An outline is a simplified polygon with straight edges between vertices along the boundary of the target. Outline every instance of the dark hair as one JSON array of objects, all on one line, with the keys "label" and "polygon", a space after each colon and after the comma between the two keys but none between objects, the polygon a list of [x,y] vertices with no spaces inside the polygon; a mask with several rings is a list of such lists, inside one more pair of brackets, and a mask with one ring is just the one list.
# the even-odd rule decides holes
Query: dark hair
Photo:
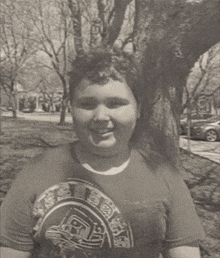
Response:
[{"label": "dark hair", "polygon": [[94,49],[90,51],[90,52],[77,57],[72,63],[72,69],[69,74],[70,78],[69,83],[70,87],[69,90],[70,100],[71,102],[74,96],[74,91],[81,81],[85,78],[94,83],[102,85],[106,84],[110,79],[121,81],[121,82],[125,81],[132,91],[137,101],[139,102],[139,97],[137,91],[138,87],[137,82],[137,72],[135,68],[134,60],[132,55],[118,50],[98,49]]}]

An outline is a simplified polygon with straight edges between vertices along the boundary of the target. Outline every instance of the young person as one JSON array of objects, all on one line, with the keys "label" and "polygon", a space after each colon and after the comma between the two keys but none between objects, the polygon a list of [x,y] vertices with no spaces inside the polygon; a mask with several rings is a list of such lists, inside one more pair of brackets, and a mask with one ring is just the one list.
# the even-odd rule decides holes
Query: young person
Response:
[{"label": "young person", "polygon": [[140,116],[139,96],[136,92],[138,79],[131,59],[126,56],[105,51],[97,51],[77,59],[74,63],[70,80],[70,95],[74,125],[78,140],[71,144],[48,151],[29,165],[21,172],[11,188],[1,208],[1,257],[8,258],[25,258],[30,257],[33,250],[38,252],[37,257],[58,258],[102,258],[107,257],[116,258],[159,258],[162,254],[164,258],[200,258],[198,243],[199,239],[204,235],[191,198],[186,186],[178,172],[163,158],[157,153],[143,153],[136,150],[131,141],[137,120]]}]

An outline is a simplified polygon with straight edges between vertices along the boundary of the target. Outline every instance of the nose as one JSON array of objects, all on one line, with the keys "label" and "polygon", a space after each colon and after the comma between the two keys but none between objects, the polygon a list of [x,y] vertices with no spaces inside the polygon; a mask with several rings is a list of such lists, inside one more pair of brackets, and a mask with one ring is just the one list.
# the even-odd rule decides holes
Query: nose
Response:
[{"label": "nose", "polygon": [[96,121],[108,121],[110,118],[109,114],[110,115],[109,109],[105,106],[103,105],[99,105],[95,110],[93,120]]}]

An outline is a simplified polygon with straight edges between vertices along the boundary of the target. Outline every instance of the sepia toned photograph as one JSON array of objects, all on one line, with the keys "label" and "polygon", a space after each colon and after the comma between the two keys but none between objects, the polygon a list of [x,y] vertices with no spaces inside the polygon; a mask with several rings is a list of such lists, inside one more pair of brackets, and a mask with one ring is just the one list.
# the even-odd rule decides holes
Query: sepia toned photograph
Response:
[{"label": "sepia toned photograph", "polygon": [[220,0],[1,0],[0,7],[0,190],[0,258],[220,258]]}]

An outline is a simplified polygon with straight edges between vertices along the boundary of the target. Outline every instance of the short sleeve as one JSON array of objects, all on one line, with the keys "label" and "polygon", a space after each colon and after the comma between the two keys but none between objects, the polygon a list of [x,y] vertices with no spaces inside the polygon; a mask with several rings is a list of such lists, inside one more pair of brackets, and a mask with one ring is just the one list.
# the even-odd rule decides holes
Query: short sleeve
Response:
[{"label": "short sleeve", "polygon": [[14,182],[12,186],[2,204],[0,210],[0,222],[1,220],[0,229],[0,243],[5,246],[18,250],[23,251],[31,251],[33,248],[32,229],[33,231],[34,219],[32,213],[32,197],[30,194],[30,185],[25,176],[19,176]]},{"label": "short sleeve", "polygon": [[72,164],[72,158],[70,150],[70,145],[65,145],[52,150],[48,150],[37,156],[28,164],[22,170],[14,181],[0,208],[0,243],[11,248],[22,251],[30,251],[34,249],[33,229],[37,222],[38,218],[33,213],[33,208],[36,198],[49,187],[71,177],[74,168]]},{"label": "short sleeve", "polygon": [[166,178],[167,183],[170,191],[171,200],[171,204],[168,212],[167,219],[167,225],[165,245],[166,248],[170,248],[179,246],[188,245],[195,241],[199,240],[204,238],[204,231],[202,225],[198,216],[196,212],[194,204],[189,191],[182,177],[178,172],[171,170]]}]

